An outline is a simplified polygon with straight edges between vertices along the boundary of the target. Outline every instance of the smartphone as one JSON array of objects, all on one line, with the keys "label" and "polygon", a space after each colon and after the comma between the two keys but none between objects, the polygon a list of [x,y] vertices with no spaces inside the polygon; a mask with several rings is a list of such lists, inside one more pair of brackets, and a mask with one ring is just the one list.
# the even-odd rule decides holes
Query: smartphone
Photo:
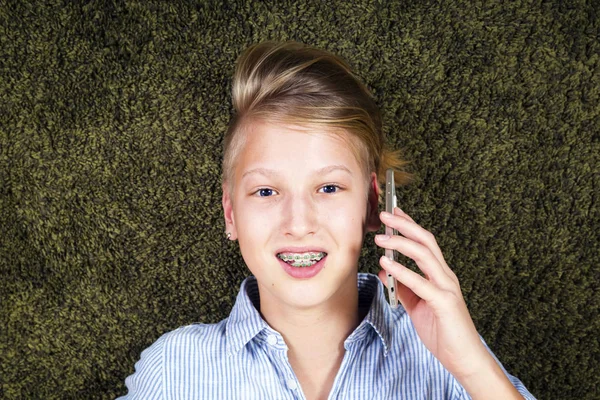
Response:
[{"label": "smartphone", "polygon": [[[386,182],[385,205],[386,212],[393,214],[394,213],[394,209],[397,205],[397,199],[395,190],[394,169],[386,169]],[[397,308],[398,304],[396,293],[396,279],[391,274],[387,273],[387,282],[389,303],[392,308]],[[396,251],[389,249],[385,249],[385,256],[394,262],[396,259]],[[398,234],[395,229],[385,226],[385,234],[391,236]]]}]

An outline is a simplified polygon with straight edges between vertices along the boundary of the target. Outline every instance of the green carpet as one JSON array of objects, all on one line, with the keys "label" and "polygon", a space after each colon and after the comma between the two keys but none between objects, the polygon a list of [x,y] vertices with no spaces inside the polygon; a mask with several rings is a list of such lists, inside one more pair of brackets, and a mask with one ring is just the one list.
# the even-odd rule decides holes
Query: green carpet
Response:
[{"label": "green carpet", "polygon": [[[224,240],[219,181],[222,137],[231,112],[230,91],[234,60],[247,45],[266,39],[293,39],[329,49],[347,59],[372,89],[383,111],[385,129],[392,144],[404,150],[417,180],[400,190],[399,205],[436,236],[450,266],[456,271],[477,328],[504,364],[540,399],[600,399],[599,237],[600,79],[600,4],[596,1],[353,1],[239,1],[223,4],[219,1],[1,1],[0,13],[0,399],[112,398],[125,392],[124,381],[143,350],[165,332],[193,322],[215,322],[227,316],[242,278],[248,274],[235,245]],[[360,270],[376,272],[378,254],[369,235]]]}]

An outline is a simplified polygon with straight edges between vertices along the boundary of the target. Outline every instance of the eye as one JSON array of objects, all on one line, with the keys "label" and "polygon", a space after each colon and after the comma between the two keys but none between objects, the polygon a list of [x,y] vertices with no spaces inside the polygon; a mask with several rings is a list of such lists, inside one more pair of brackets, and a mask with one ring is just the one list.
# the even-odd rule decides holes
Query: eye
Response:
[{"label": "eye", "polygon": [[276,193],[273,189],[265,188],[261,188],[255,192],[255,195],[257,195],[260,197],[269,197],[275,194]]},{"label": "eye", "polygon": [[329,184],[322,187],[321,187],[320,191],[322,190],[323,192],[328,194],[337,193],[341,188],[337,185],[333,184]]}]

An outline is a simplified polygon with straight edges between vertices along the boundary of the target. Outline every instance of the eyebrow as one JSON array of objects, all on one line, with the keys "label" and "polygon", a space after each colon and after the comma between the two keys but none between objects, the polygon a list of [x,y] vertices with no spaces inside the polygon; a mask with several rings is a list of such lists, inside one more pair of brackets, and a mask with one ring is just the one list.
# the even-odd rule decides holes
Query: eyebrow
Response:
[{"label": "eyebrow", "polygon": [[[352,176],[351,172],[348,168],[343,165],[331,165],[319,169],[314,171],[313,170],[313,174],[318,175],[322,175],[330,173],[334,171],[339,170],[347,173]],[[279,176],[280,174],[276,171],[271,169],[263,168],[255,168],[245,172],[242,176],[243,180],[247,175],[256,174],[260,174],[268,177]]]}]

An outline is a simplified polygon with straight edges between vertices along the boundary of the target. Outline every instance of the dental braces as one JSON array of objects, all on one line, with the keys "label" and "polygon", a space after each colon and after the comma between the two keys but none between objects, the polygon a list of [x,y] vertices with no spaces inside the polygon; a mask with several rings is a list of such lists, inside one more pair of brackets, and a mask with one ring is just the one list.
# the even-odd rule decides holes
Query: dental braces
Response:
[{"label": "dental braces", "polygon": [[296,267],[309,267],[317,263],[320,260],[313,260],[311,261],[307,261],[295,262],[289,265]]},{"label": "dental braces", "polygon": [[309,260],[314,259],[318,261],[317,259],[323,258],[325,255],[324,251],[319,253],[310,253],[303,255],[280,255],[280,258],[285,261],[292,261]]}]

